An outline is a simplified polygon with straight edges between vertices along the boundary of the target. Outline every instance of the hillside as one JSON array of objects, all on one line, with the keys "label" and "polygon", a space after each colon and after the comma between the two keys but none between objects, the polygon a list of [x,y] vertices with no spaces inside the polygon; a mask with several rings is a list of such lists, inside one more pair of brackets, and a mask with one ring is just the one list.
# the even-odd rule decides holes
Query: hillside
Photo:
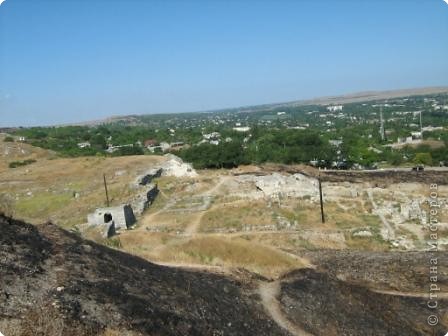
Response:
[{"label": "hillside", "polygon": [[91,332],[95,334],[107,326],[116,330],[128,329],[151,335],[287,335],[273,323],[264,312],[259,302],[252,297],[250,287],[240,282],[227,277],[209,273],[197,272],[158,266],[133,256],[86,241],[51,224],[45,224],[38,228],[0,216],[1,240],[1,270],[0,283],[1,295],[8,300],[1,300],[0,309],[1,320],[22,317],[26,320],[32,317],[36,310],[51,310],[55,316],[55,323],[63,323],[66,335],[82,334]]},{"label": "hillside", "polygon": [[[0,301],[0,330],[7,335],[132,335],[377,335],[443,335],[447,327],[445,296],[438,298],[442,308],[437,311],[440,317],[440,324],[433,329],[426,324],[426,316],[432,312],[426,307],[425,283],[420,278],[424,271],[417,265],[429,256],[424,253],[395,253],[383,254],[373,253],[368,256],[368,268],[352,269],[358,254],[345,255],[315,251],[307,256],[317,264],[312,268],[296,270],[272,282],[246,272],[236,271],[226,274],[159,266],[136,257],[87,241],[52,224],[33,226],[0,215],[0,293],[5,300]],[[385,282],[400,276],[401,269],[414,268],[418,270],[407,278],[407,287],[413,291],[401,292],[399,287],[393,292],[379,292],[385,286],[373,287],[355,280],[364,276],[383,263],[388,258],[388,272],[381,273]],[[333,263],[335,258],[345,266],[346,280],[340,275],[336,277]],[[446,270],[440,271],[440,287],[446,289]],[[439,253],[440,264],[447,265],[448,253]]]},{"label": "hillside", "polygon": [[56,153],[37,147],[31,145],[23,142],[6,142],[3,140],[7,137],[5,135],[0,133],[0,172],[7,170],[8,164],[15,161],[27,160],[36,160],[51,159],[56,157]]},{"label": "hillside", "polygon": [[[140,173],[166,160],[161,156],[142,156],[101,157],[60,158],[55,153],[22,142],[3,142],[0,135],[0,195],[9,202],[14,210],[15,217],[37,223],[51,220],[59,225],[69,228],[85,222],[87,214],[97,208],[105,205],[105,198],[103,173],[107,180],[111,205],[116,205],[126,201],[134,193],[131,184]],[[11,162],[32,160],[30,164],[13,168],[7,167]]]}]

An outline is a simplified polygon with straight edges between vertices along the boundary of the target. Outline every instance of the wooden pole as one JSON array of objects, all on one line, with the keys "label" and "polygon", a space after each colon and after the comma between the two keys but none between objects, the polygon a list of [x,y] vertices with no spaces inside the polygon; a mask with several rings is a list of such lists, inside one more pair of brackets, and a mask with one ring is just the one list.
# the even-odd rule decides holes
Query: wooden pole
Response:
[{"label": "wooden pole", "polygon": [[110,205],[108,193],[107,185],[106,181],[106,177],[105,174],[103,174],[104,184],[106,196],[107,206],[108,208]]},{"label": "wooden pole", "polygon": [[320,176],[318,179],[319,188],[320,200],[321,215],[321,219],[322,223],[325,223],[324,209],[323,202],[323,197],[321,181]]}]

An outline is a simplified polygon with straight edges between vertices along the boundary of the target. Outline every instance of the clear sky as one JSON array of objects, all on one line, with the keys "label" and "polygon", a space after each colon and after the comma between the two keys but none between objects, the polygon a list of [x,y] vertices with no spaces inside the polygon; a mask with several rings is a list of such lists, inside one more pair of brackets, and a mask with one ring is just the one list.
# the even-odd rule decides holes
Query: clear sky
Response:
[{"label": "clear sky", "polygon": [[442,0],[237,0],[229,1],[159,0],[51,0],[6,0],[0,7],[0,126],[56,124],[96,119],[116,115],[196,111],[285,101],[359,91],[448,85],[448,5]]}]

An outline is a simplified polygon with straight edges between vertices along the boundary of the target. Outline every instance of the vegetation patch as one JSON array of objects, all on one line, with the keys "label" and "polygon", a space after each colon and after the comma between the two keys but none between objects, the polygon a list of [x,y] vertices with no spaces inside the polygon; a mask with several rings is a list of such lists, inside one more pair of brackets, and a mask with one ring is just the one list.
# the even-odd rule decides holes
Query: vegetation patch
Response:
[{"label": "vegetation patch", "polygon": [[242,267],[254,272],[268,276],[277,275],[291,269],[299,268],[303,266],[299,260],[292,257],[270,247],[253,242],[238,238],[233,239],[221,237],[199,237],[172,246],[164,251],[161,256],[165,260],[169,260],[177,262],[195,263],[220,266],[233,267]]},{"label": "vegetation patch", "polygon": [[73,198],[73,195],[70,193],[51,193],[46,192],[34,195],[28,198],[23,198],[16,202],[16,207],[17,215],[24,216],[32,218],[44,216],[51,215],[67,206]]},{"label": "vegetation patch", "polygon": [[9,163],[9,168],[15,168],[23,166],[29,165],[36,162],[36,160],[32,159],[25,159],[27,160],[19,161],[14,161]]}]

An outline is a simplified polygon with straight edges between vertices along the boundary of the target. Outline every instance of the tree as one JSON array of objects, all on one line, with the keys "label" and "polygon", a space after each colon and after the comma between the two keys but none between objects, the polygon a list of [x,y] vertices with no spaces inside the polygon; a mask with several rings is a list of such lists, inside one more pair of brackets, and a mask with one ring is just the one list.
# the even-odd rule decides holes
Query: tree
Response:
[{"label": "tree", "polygon": [[422,164],[431,166],[433,164],[433,160],[431,154],[429,153],[417,153],[414,158],[414,163],[418,164]]},{"label": "tree", "polygon": [[95,134],[91,139],[91,145],[96,148],[99,149],[105,149],[107,148],[107,144],[105,138],[100,134]]}]

